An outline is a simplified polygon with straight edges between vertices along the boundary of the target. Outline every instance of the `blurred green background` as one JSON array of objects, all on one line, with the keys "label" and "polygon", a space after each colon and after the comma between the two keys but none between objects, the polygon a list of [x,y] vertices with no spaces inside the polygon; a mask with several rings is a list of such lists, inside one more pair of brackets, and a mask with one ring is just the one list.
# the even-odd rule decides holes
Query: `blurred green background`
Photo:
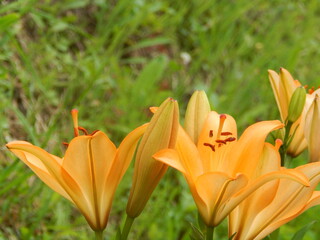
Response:
[{"label": "blurred green background", "polygon": [[[250,124],[260,120],[278,119],[279,115],[268,79],[267,69],[287,68],[295,78],[310,86],[319,86],[320,61],[320,4],[318,0],[293,1],[272,0],[268,1],[226,0],[60,0],[0,0],[0,132],[0,239],[92,239],[92,234],[84,219],[70,203],[45,186],[28,168],[5,149],[4,144],[12,140],[27,140],[59,156],[63,155],[64,149],[61,143],[70,141],[74,137],[70,113],[71,108],[78,108],[80,125],[91,131],[99,129],[107,133],[117,145],[131,129],[151,119],[148,107],[158,105],[169,96],[178,100],[183,117],[187,101],[194,90],[201,89],[206,91],[214,109],[221,113],[228,113],[236,118],[240,132]],[[190,223],[196,224],[196,208],[182,175],[170,169],[154,193],[145,210],[134,224],[130,239],[190,239],[191,228]],[[132,165],[117,191],[106,233],[107,239],[114,239],[117,229],[123,218],[132,176]],[[313,220],[320,220],[319,208],[314,208],[281,229],[281,239],[291,239],[295,232]],[[304,239],[320,239],[319,221],[313,226]],[[216,232],[217,239],[227,239],[225,223]],[[306,154],[300,158],[301,163],[306,158]]]}]

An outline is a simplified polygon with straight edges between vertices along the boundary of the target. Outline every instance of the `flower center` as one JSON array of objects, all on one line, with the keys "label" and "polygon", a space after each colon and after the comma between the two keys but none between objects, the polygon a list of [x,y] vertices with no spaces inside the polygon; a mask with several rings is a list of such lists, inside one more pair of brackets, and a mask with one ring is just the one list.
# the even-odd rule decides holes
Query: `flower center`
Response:
[{"label": "flower center", "polygon": [[[202,145],[210,147],[213,152],[215,152],[216,143],[217,144],[219,148],[220,147],[227,144],[228,142],[232,142],[236,140],[236,138],[231,136],[234,135],[230,132],[222,132],[223,126],[227,116],[225,114],[221,114],[220,117],[219,125],[215,141],[215,144],[207,143],[205,143]],[[209,137],[212,138],[213,136],[213,130],[210,130],[209,133]],[[223,139],[220,137],[227,137]],[[230,136],[228,137],[226,136]]]}]

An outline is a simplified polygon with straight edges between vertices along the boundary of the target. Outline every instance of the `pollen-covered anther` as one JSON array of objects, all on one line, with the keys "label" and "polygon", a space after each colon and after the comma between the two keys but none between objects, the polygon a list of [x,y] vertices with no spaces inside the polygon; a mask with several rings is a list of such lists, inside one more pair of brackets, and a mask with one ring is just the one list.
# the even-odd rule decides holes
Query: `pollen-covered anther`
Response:
[{"label": "pollen-covered anther", "polygon": [[234,137],[230,137],[226,139],[223,140],[226,142],[232,142],[236,140],[236,138]]},{"label": "pollen-covered anther", "polygon": [[226,144],[226,141],[224,140],[218,139],[214,141],[217,143],[219,143],[219,145],[224,144]]},{"label": "pollen-covered anther", "polygon": [[213,137],[213,130],[210,130],[209,132],[209,136],[210,138]]},{"label": "pollen-covered anther", "polygon": [[314,89],[316,88],[312,87],[308,90],[309,94],[311,94],[316,90]]},{"label": "pollen-covered anther", "polygon": [[209,143],[205,143],[202,145],[210,147],[213,152],[215,152],[215,145],[213,145]]},{"label": "pollen-covered anther", "polygon": [[233,134],[230,132],[221,132],[221,136],[228,136]]}]

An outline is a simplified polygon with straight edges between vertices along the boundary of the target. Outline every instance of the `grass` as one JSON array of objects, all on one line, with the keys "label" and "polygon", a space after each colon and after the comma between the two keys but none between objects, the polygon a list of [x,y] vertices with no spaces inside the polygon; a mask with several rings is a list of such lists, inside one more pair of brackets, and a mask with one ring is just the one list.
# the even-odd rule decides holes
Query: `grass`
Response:
[{"label": "grass", "polygon": [[[159,105],[165,98],[172,96],[179,101],[181,113],[183,117],[187,100],[195,89],[205,89],[216,111],[232,114],[236,119],[240,131],[255,121],[280,118],[267,77],[267,69],[278,69],[283,66],[293,73],[294,77],[311,86],[319,84],[320,65],[315,64],[320,55],[318,26],[320,7],[317,0],[301,1],[250,1],[242,0],[234,1],[200,0],[178,1],[114,0],[109,1],[95,0],[1,0],[0,5],[0,116],[1,145],[0,160],[0,239],[90,239],[92,235],[83,218],[68,202],[42,184],[29,169],[4,149],[4,143],[16,139],[27,140],[57,155],[62,155],[64,148],[61,143],[72,139],[72,125],[69,111],[73,108],[78,108],[80,113],[80,124],[91,131],[99,129],[107,133],[118,144],[126,133],[151,118],[147,107]],[[189,221],[196,225],[196,209],[184,179],[176,171],[170,170],[157,188],[143,213],[134,224],[130,239],[189,239],[190,229]],[[133,171],[131,167],[117,192],[106,234],[112,240],[123,217]],[[320,220],[315,208],[281,229],[283,239],[290,239],[295,232],[313,219]],[[304,239],[317,239],[320,233],[315,224]],[[225,238],[226,226],[222,225],[216,232],[221,240]],[[182,58],[183,54],[190,57],[190,63]],[[306,154],[299,159],[306,159]]]}]

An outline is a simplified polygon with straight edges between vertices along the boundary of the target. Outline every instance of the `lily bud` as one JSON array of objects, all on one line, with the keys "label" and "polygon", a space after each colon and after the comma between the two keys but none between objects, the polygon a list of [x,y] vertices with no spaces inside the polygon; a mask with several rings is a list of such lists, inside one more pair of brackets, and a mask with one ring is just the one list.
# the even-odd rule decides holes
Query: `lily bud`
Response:
[{"label": "lily bud", "polygon": [[313,162],[320,161],[320,153],[319,149],[320,141],[319,139],[320,135],[320,124],[319,126],[320,118],[320,99],[318,95],[316,94],[312,103],[306,115],[306,119],[305,136],[307,140],[308,144],[309,154],[309,158],[310,162]]},{"label": "lily bud", "polygon": [[133,180],[133,184],[131,189],[126,211],[129,217],[134,218],[140,215],[156,186],[166,171],[168,167],[167,165],[155,160],[152,156],[160,150],[170,148],[175,148],[178,133],[179,121],[179,113],[178,104],[174,99],[170,98],[161,104],[161,105],[154,114],[147,129],[143,136],[137,151],[134,171]]},{"label": "lily bud", "polygon": [[290,100],[287,120],[292,123],[298,120],[299,116],[300,117],[305,105],[306,99],[306,92],[304,88],[302,87],[297,87],[294,92]]},{"label": "lily bud", "polygon": [[185,120],[185,124],[184,126],[186,131],[191,138],[194,143],[198,143],[198,138],[205,120],[207,116],[210,111],[210,106],[206,93],[203,91],[195,91],[191,97],[188,104],[186,112]]}]

